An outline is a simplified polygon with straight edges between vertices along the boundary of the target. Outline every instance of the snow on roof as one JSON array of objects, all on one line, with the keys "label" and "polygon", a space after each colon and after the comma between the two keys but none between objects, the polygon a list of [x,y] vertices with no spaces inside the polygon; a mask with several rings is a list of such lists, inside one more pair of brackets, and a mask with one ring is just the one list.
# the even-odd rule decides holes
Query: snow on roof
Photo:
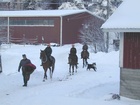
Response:
[{"label": "snow on roof", "polygon": [[111,31],[126,32],[140,32],[140,7],[139,3],[140,5],[140,0],[124,0],[123,2],[118,8],[112,15],[113,16],[110,16],[108,20],[103,24],[101,28],[103,28],[104,31]]},{"label": "snow on roof", "polygon": [[46,16],[63,16],[73,14],[85,12],[87,12],[87,10],[83,9],[81,10],[31,10],[17,11],[0,11],[0,17],[34,17],[43,16],[41,17]]}]

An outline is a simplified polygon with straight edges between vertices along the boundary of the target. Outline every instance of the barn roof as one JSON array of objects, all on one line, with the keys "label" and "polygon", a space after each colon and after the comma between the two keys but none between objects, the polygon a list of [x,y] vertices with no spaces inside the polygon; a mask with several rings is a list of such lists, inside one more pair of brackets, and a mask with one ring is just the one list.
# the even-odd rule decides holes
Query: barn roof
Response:
[{"label": "barn roof", "polygon": [[36,17],[41,16],[39,17],[43,16],[41,17],[46,16],[51,16],[49,17],[54,16],[62,16],[74,14],[85,12],[86,12],[88,11],[84,9],[82,10],[31,10],[17,11],[0,11],[0,17]]},{"label": "barn roof", "polygon": [[108,31],[121,32],[140,32],[140,7],[139,3],[140,5],[140,0],[123,0],[122,4],[121,4],[118,8],[112,15],[113,16],[110,16],[108,20],[103,24],[101,28],[103,28],[104,31]]}]

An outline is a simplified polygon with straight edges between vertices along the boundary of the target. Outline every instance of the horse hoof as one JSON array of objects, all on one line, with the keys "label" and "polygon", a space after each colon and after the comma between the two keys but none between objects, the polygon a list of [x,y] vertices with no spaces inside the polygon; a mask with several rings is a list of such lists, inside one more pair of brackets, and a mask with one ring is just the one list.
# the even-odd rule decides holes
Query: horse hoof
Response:
[{"label": "horse hoof", "polygon": [[45,82],[45,80],[42,81]]}]

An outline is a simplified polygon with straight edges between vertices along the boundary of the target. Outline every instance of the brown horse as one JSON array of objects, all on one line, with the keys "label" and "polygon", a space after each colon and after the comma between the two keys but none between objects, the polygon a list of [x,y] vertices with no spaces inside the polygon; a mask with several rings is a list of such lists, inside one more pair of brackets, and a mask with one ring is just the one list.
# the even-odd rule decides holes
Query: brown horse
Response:
[{"label": "brown horse", "polygon": [[88,63],[87,60],[89,57],[89,52],[87,50],[83,50],[81,53],[81,57],[83,60],[83,68],[87,66]]},{"label": "brown horse", "polygon": [[45,52],[46,51],[41,50],[40,54],[40,58],[42,62],[42,64],[44,71],[44,76],[43,80],[44,82],[46,78],[47,81],[47,71],[49,68],[50,72],[50,78],[52,79],[53,72],[54,72],[55,63],[55,59],[52,55],[51,57],[51,61],[49,60]]},{"label": "brown horse", "polygon": [[[69,54],[69,59],[68,57],[69,61],[69,72],[71,76],[71,67],[72,69],[72,75],[74,75],[74,70],[75,70],[76,74],[77,72],[77,67],[78,69],[77,65],[78,63],[78,59],[77,55],[75,55]],[[74,68],[75,68],[75,69],[74,69]]]}]

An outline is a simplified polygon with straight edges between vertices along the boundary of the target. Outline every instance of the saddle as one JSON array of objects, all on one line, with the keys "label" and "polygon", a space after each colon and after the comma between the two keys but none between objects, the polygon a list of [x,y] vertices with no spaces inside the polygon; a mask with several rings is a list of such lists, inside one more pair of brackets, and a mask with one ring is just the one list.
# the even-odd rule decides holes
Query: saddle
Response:
[{"label": "saddle", "polygon": [[47,57],[50,62],[51,66],[53,63],[53,58],[54,57],[50,56],[48,57]]}]

